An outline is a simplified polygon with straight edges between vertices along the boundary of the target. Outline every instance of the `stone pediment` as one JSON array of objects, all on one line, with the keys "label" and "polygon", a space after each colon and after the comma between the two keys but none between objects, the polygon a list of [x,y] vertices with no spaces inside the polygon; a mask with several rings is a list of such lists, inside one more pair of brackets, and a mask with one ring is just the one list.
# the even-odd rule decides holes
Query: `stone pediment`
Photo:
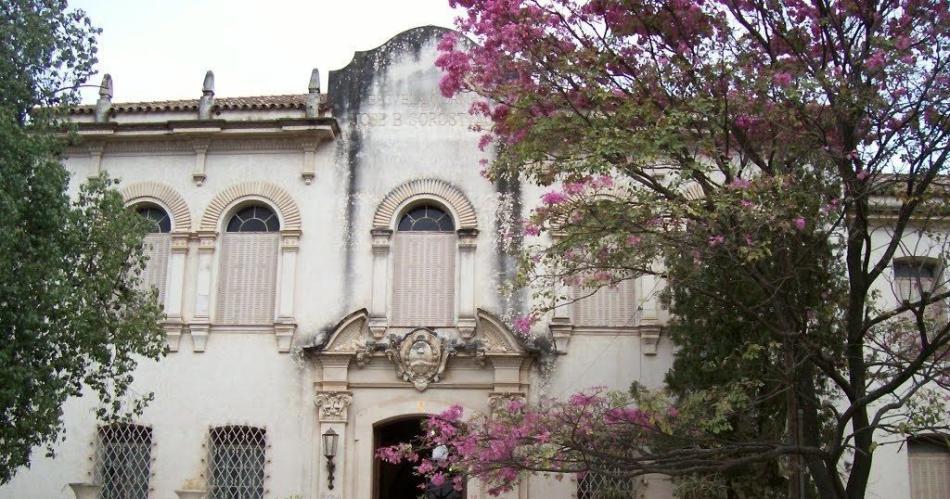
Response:
[{"label": "stone pediment", "polygon": [[431,331],[431,336],[439,339],[439,347],[443,347],[453,355],[461,357],[473,357],[478,360],[494,357],[510,357],[527,356],[529,351],[518,337],[496,316],[482,309],[477,310],[475,334],[468,340],[463,340],[456,328],[438,328],[432,329],[423,327],[397,328],[389,328],[384,336],[378,340],[374,339],[369,327],[369,315],[366,309],[360,309],[344,317],[327,335],[324,344],[312,346],[309,350],[320,355],[348,356],[353,357],[357,365],[364,365],[374,357],[386,357],[386,351],[398,347],[397,343],[410,333],[419,330]]}]

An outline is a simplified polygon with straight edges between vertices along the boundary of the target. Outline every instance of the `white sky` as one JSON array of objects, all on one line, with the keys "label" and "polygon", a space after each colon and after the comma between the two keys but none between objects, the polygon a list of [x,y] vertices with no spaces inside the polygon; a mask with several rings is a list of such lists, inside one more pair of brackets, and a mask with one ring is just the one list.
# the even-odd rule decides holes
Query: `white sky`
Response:
[{"label": "white sky", "polygon": [[[99,39],[98,70],[113,76],[115,102],[199,98],[205,72],[210,69],[215,73],[216,97],[306,93],[312,67],[319,68],[325,93],[329,70],[341,68],[349,62],[354,51],[372,49],[396,34],[409,28],[430,24],[451,27],[458,12],[449,8],[446,0],[71,0],[70,7],[84,9],[95,25],[103,29]],[[98,97],[96,88],[85,88],[83,102],[92,103]],[[101,73],[86,83],[99,85]]]}]

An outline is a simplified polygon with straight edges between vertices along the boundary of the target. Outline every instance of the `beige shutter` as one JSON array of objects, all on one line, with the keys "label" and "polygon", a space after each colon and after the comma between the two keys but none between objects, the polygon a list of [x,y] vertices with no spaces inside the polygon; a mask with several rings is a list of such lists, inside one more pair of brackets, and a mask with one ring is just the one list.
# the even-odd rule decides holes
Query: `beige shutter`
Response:
[{"label": "beige shutter", "polygon": [[909,442],[910,475],[911,483],[911,499],[945,499],[950,498],[950,450],[946,446],[924,442]]},{"label": "beige shutter", "polygon": [[158,300],[159,304],[164,305],[166,279],[171,240],[170,234],[164,233],[150,233],[145,236],[144,241],[144,254],[149,257],[142,276],[142,281],[145,286],[158,288]]},{"label": "beige shutter", "polygon": [[[629,279],[619,283],[613,287],[605,287],[598,290],[592,295],[578,300],[574,305],[574,323],[579,326],[596,327],[634,327],[637,309],[635,291],[635,279]],[[580,288],[575,288],[575,297],[585,296],[590,293],[590,289]]]},{"label": "beige shutter", "polygon": [[397,232],[394,237],[393,252],[394,264],[391,324],[395,326],[429,326],[438,327],[454,325],[455,315],[455,263],[457,248],[457,236],[451,233],[423,232]]},{"label": "beige shutter", "polygon": [[276,272],[279,247],[279,233],[225,233],[222,238],[222,246],[216,308],[216,322],[222,324],[233,324],[248,325],[273,323],[274,319]]}]

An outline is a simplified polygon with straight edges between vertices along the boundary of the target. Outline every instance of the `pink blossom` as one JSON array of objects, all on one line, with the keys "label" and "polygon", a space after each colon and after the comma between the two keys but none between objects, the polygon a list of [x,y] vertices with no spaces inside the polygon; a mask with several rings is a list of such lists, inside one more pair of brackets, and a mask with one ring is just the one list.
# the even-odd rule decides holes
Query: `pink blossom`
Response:
[{"label": "pink blossom", "polygon": [[751,208],[755,206],[751,201],[745,200],[744,199],[739,201],[740,206],[747,209]]},{"label": "pink blossom", "polygon": [[437,472],[432,475],[430,479],[432,484],[437,487],[441,487],[445,482],[446,475],[442,472]]},{"label": "pink blossom", "polygon": [[563,203],[569,200],[568,196],[561,192],[557,191],[550,191],[542,195],[542,200],[545,204],[550,205],[555,205]]},{"label": "pink blossom", "polygon": [[797,230],[801,231],[805,229],[806,225],[806,220],[802,217],[797,217],[793,222],[793,223]]},{"label": "pink blossom", "polygon": [[439,417],[444,420],[452,422],[460,419],[463,413],[463,410],[461,406],[457,404],[451,406],[440,414]]},{"label": "pink blossom", "polygon": [[633,247],[631,246],[636,246],[640,244],[641,240],[642,240],[640,236],[636,235],[629,235],[626,240],[627,245]]},{"label": "pink blossom", "polygon": [[781,87],[786,87],[791,84],[792,80],[791,74],[784,72],[780,72],[773,75],[773,80],[775,84]]},{"label": "pink blossom", "polygon": [[524,225],[523,230],[523,234],[530,236],[536,236],[540,235],[541,229],[536,225],[529,222]]},{"label": "pink blossom", "polygon": [[715,247],[720,245],[724,243],[726,241],[725,240],[724,236],[720,235],[713,235],[715,236],[710,236],[708,239],[708,245],[711,247]]},{"label": "pink blossom", "polygon": [[595,188],[609,188],[613,186],[614,182],[612,177],[608,175],[599,175],[592,180],[591,185]]},{"label": "pink blossom", "polygon": [[520,316],[514,319],[513,324],[513,328],[518,332],[523,334],[527,334],[537,319],[531,315],[523,315],[525,316]]},{"label": "pink blossom", "polygon": [[869,70],[876,70],[880,68],[885,64],[886,58],[884,52],[881,50],[877,50],[866,61],[866,65]]},{"label": "pink blossom", "polygon": [[491,144],[493,140],[493,136],[487,133],[480,136],[478,143],[478,148],[484,152],[485,148]]},{"label": "pink blossom", "polygon": [[575,195],[583,192],[586,187],[586,182],[583,181],[579,182],[568,182],[564,184],[564,190],[567,194],[571,195]]},{"label": "pink blossom", "polygon": [[748,179],[737,178],[728,184],[728,187],[734,189],[746,189],[750,187],[751,183]]},{"label": "pink blossom", "polygon": [[570,405],[582,407],[591,405],[595,403],[598,399],[597,395],[592,394],[582,393],[576,393],[571,395],[568,401]]}]

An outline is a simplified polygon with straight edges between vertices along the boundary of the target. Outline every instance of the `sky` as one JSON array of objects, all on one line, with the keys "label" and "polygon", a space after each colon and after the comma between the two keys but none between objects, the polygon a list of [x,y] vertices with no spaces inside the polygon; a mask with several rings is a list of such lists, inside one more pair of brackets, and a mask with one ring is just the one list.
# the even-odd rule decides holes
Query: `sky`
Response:
[{"label": "sky", "polygon": [[[98,39],[99,74],[86,83],[98,85],[104,73],[112,74],[115,102],[199,98],[205,71],[214,70],[216,97],[306,93],[313,67],[319,68],[325,93],[329,70],[346,66],[355,51],[372,49],[398,33],[410,28],[429,24],[450,27],[459,13],[448,6],[448,0],[70,0],[70,7],[84,9],[94,24],[103,30]],[[83,103],[93,103],[98,96],[96,88],[84,88]]]}]

